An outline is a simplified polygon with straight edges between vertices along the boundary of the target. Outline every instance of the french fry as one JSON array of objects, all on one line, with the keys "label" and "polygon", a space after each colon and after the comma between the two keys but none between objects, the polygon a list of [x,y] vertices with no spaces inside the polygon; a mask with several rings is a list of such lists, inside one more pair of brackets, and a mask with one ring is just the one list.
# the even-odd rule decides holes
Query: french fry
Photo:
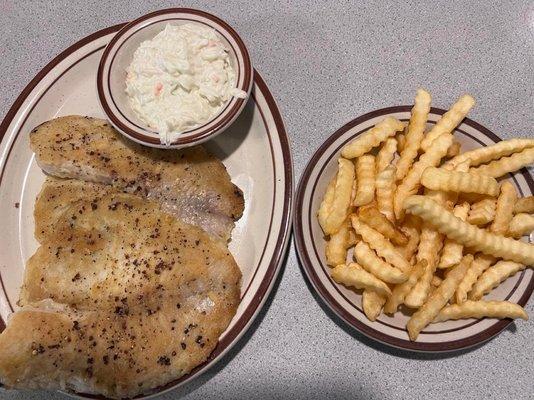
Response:
[{"label": "french fry", "polygon": [[438,190],[454,192],[475,193],[484,194],[492,196],[497,196],[500,190],[498,182],[493,178],[482,175],[467,172],[449,171],[442,168],[429,167],[422,173],[421,180],[422,185],[431,190]]},{"label": "french fry", "polygon": [[524,264],[508,261],[499,261],[488,269],[479,277],[468,296],[469,300],[479,300],[505,280],[516,273],[527,268]]},{"label": "french fry", "polygon": [[407,274],[403,272],[384,261],[369,247],[369,245],[363,242],[359,242],[354,249],[354,257],[357,263],[366,270],[381,280],[388,283],[401,283],[407,280]]},{"label": "french fry", "polygon": [[517,193],[513,184],[508,181],[506,181],[501,184],[500,193],[496,203],[495,212],[495,216],[489,231],[500,235],[504,235],[508,232],[510,224],[512,220],[514,207],[517,200]]},{"label": "french fry", "polygon": [[408,273],[408,279],[403,283],[397,285],[393,288],[391,296],[389,296],[384,307],[384,312],[388,314],[392,314],[396,312],[398,308],[403,302],[405,297],[411,290],[423,273],[425,268],[427,264],[426,260],[422,260],[413,266]]},{"label": "french fry", "polygon": [[428,133],[421,142],[421,147],[423,151],[427,151],[435,140],[443,134],[450,134],[461,122],[465,118],[467,114],[475,104],[474,98],[469,95],[463,95],[451,106],[450,110],[446,112]]},{"label": "french fry", "polygon": [[406,139],[405,135],[401,133],[400,133],[396,135],[397,145],[397,150],[400,154],[405,149]]},{"label": "french fry", "polygon": [[[357,190],[357,183],[355,178],[353,181],[352,187],[350,200],[350,204],[353,204],[354,201],[356,196]],[[355,175],[356,177],[356,173],[355,171]]]},{"label": "french fry", "polygon": [[409,308],[418,308],[422,306],[429,294],[432,279],[435,272],[438,260],[438,255],[443,243],[443,239],[441,234],[434,230],[424,226],[422,230],[417,257],[417,261],[425,260],[427,261],[427,265],[422,275],[405,299],[404,302]]},{"label": "french fry", "polygon": [[411,340],[415,341],[422,330],[437,317],[442,308],[446,305],[453,295],[457,286],[465,274],[473,259],[473,255],[468,255],[463,258],[461,262],[449,272],[441,284],[432,294],[422,306],[412,315],[407,324],[408,333]]},{"label": "french fry", "polygon": [[394,158],[395,154],[397,150],[397,142],[395,138],[388,138],[384,143],[378,153],[376,159],[376,168],[377,174],[381,172],[390,165]]},{"label": "french fry", "polygon": [[454,320],[472,318],[497,318],[501,319],[508,318],[515,319],[520,318],[528,321],[528,316],[525,310],[517,304],[506,301],[467,301],[459,305],[456,304],[447,306],[441,310],[434,321],[435,322],[441,322],[449,320]]},{"label": "french fry", "polygon": [[[440,259],[438,266],[439,269],[449,268],[459,263],[463,255],[463,245],[458,243],[446,237],[443,247]],[[463,203],[454,207],[453,214],[457,217],[464,221],[466,220],[468,213],[470,207],[468,203]]]},{"label": "french fry", "polygon": [[407,198],[405,202],[405,207],[408,212],[417,215],[434,228],[448,237],[476,251],[478,251],[508,260],[514,261],[530,265],[534,264],[534,246],[523,242],[494,234],[467,223],[456,217],[449,211],[432,200],[422,196],[414,195]]},{"label": "french fry", "polygon": [[343,147],[341,154],[345,158],[350,159],[359,157],[366,153],[373,148],[379,145],[388,138],[394,136],[397,131],[402,131],[405,126],[402,122],[392,117],[386,117],[386,118],[374,126]]},{"label": "french fry", "polygon": [[469,160],[465,160],[456,165],[448,164],[444,165],[443,169],[448,170],[453,170],[459,172],[468,172],[471,164]]},{"label": "french fry", "polygon": [[486,195],[482,195],[474,193],[462,193],[458,194],[458,202],[463,203],[461,202],[466,202],[470,204],[471,205],[479,202],[483,200],[487,200],[490,199],[495,201],[495,199],[491,197]]},{"label": "french fry", "polygon": [[356,233],[360,235],[362,238],[372,249],[376,251],[379,256],[383,258],[389,263],[403,272],[409,270],[410,266],[408,262],[382,234],[360,221],[360,220],[354,213],[351,217],[352,225]]},{"label": "french fry", "polygon": [[339,264],[343,264],[346,262],[347,254],[347,250],[349,246],[349,241],[350,237],[349,232],[351,222],[347,221],[342,224],[338,231],[330,236],[330,238],[327,242],[325,248],[325,253],[326,257],[327,265],[331,266],[335,266]]},{"label": "french fry", "polygon": [[487,270],[496,260],[492,255],[478,254],[474,259],[470,267],[466,273],[464,277],[458,286],[454,296],[455,301],[457,304],[461,304],[465,302],[468,298],[468,294],[472,288],[475,283],[485,270]]},{"label": "french fry", "polygon": [[396,168],[392,165],[390,165],[377,175],[376,180],[376,197],[378,210],[391,221],[394,222],[395,218],[393,207],[393,201],[395,190],[396,190],[395,175]]},{"label": "french fry", "polygon": [[515,153],[509,156],[475,168],[471,168],[470,171],[480,174],[497,178],[509,173],[516,171],[534,162],[534,148],[528,148],[518,153]]},{"label": "french fry", "polygon": [[366,271],[357,264],[355,263],[351,263],[347,265],[345,264],[338,265],[331,271],[331,275],[335,282],[358,289],[370,290],[387,297],[391,294],[391,291],[385,283]]},{"label": "french fry", "polygon": [[354,246],[359,242],[359,238],[358,237],[354,231],[351,224],[350,223],[349,230],[349,239],[347,245],[348,248],[350,248]]},{"label": "french fry", "polygon": [[[350,202],[355,171],[353,163],[347,159],[340,158],[338,161],[338,172],[333,195],[329,194],[327,189],[324,201],[327,215],[323,222],[321,225],[325,234],[334,234],[340,227],[347,218],[349,212]],[[319,215],[323,215],[323,203],[319,210]],[[328,208],[328,199],[329,200],[332,195],[330,205]]]},{"label": "french fry", "polygon": [[411,260],[417,250],[417,248],[419,245],[420,234],[419,230],[420,228],[420,224],[418,220],[414,216],[410,214],[405,219],[404,225],[401,228],[408,237],[408,242],[401,251],[403,252],[405,260]]},{"label": "french fry", "polygon": [[353,203],[354,206],[362,206],[370,203],[374,200],[376,174],[375,157],[371,155],[364,155],[356,159],[356,194]]},{"label": "french fry", "polygon": [[436,287],[440,286],[441,282],[442,284],[443,279],[435,275],[432,278],[431,282],[431,286]]},{"label": "french fry", "polygon": [[481,226],[485,225],[494,220],[496,209],[496,200],[489,198],[480,201],[476,203],[472,204],[469,214],[467,218],[467,222],[474,225]]},{"label": "french fry", "polygon": [[519,213],[514,215],[509,225],[508,235],[515,238],[519,238],[525,235],[529,235],[534,229],[534,216],[530,214],[523,213]]},{"label": "french fry", "polygon": [[425,127],[430,109],[431,99],[431,95],[423,89],[418,89],[416,94],[414,107],[412,108],[410,120],[405,138],[405,144],[400,152],[400,157],[397,163],[396,179],[400,180],[405,177],[417,156],[421,141],[423,139]]},{"label": "french fry", "polygon": [[461,144],[457,141],[455,140],[451,146],[449,148],[445,157],[448,158],[452,158],[460,154],[461,148]]},{"label": "french fry", "polygon": [[519,198],[516,203],[514,207],[514,213],[534,213],[534,196],[529,196],[527,197]]},{"label": "french fry", "polygon": [[534,139],[524,139],[517,138],[513,139],[502,141],[490,146],[483,147],[462,153],[447,162],[456,165],[464,161],[469,160],[472,168],[482,164],[519,152],[531,147],[534,147]]},{"label": "french fry", "polygon": [[362,307],[365,314],[370,321],[374,321],[378,318],[387,299],[385,296],[381,295],[376,292],[367,289],[363,291],[362,300]]},{"label": "french fry", "polygon": [[329,183],[322,201],[317,214],[319,223],[324,231],[327,223],[326,221],[331,209],[335,194],[335,190],[337,178],[337,173]]},{"label": "french fry", "polygon": [[[448,209],[452,210],[458,201],[459,193],[451,192],[439,192],[443,194],[445,204]],[[452,165],[445,164],[442,168],[447,171],[454,171],[462,173],[464,172],[468,172],[470,164],[469,160],[467,160],[453,167]]]},{"label": "french fry", "polygon": [[394,209],[396,217],[400,220],[404,215],[403,203],[408,196],[417,192],[420,187],[420,180],[423,172],[427,167],[437,166],[445,155],[449,146],[450,146],[454,137],[450,134],[443,134],[436,139],[429,148],[428,151],[421,156],[418,161],[413,164],[413,166],[397,189],[394,200]]},{"label": "french fry", "polygon": [[374,229],[390,240],[396,245],[404,246],[408,243],[408,239],[404,233],[395,226],[392,222],[375,207],[361,207],[358,211],[358,216],[360,220]]}]

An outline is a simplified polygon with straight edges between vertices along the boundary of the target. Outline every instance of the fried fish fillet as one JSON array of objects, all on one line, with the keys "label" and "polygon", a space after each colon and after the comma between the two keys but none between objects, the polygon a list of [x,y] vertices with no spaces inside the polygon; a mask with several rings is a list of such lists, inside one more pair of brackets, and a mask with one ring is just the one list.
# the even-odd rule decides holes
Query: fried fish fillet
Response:
[{"label": "fried fish fillet", "polygon": [[35,152],[37,163],[48,174],[62,178],[73,178],[112,185],[120,190],[143,195],[160,203],[164,211],[172,214],[186,222],[200,227],[212,235],[228,240],[235,221],[242,215],[244,204],[242,192],[232,182],[223,164],[202,147],[198,146],[182,150],[167,150],[151,148],[139,145],[125,138],[116,131],[104,120],[94,118],[77,116],[64,116],[44,123],[33,130],[30,135],[31,148]]},{"label": "fried fish fillet", "polygon": [[89,393],[97,393],[113,398],[132,397],[183,376],[208,357],[236,311],[240,297],[240,270],[223,242],[214,239],[201,229],[185,223],[161,211],[158,204],[130,194],[112,193],[96,199],[76,201],[54,216],[56,223],[41,239],[43,243],[27,263],[20,301],[22,308],[12,316],[5,331],[0,336],[0,382],[8,387],[25,388],[69,389]]},{"label": "fried fish fillet", "polygon": [[108,194],[119,193],[122,192],[110,185],[88,182],[75,179],[63,179],[47,176],[38,195],[35,203],[34,212],[35,229],[34,233],[35,237],[40,243],[44,241],[53,230],[55,225],[66,210],[74,203],[81,200],[87,200],[93,202]]}]

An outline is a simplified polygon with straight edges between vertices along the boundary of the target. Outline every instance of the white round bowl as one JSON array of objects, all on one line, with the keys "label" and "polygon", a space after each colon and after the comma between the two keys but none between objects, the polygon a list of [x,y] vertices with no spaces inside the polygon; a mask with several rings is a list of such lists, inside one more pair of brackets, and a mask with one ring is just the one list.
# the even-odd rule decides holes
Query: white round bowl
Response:
[{"label": "white round bowl", "polygon": [[[248,52],[242,40],[233,28],[219,18],[202,11],[183,8],[172,8],[154,12],[141,17],[125,25],[108,44],[102,56],[97,73],[97,87],[99,100],[104,111],[113,126],[120,132],[129,138],[141,144],[153,147],[172,148],[182,148],[202,143],[220,134],[239,116],[245,105],[253,84],[253,69]],[[178,25],[192,22],[200,24],[214,29],[229,50],[230,61],[236,73],[236,87],[247,93],[247,99],[232,97],[217,115],[206,123],[182,133],[179,137],[169,144],[161,144],[159,133],[150,128],[136,116],[129,104],[126,92],[126,70],[132,60],[134,53],[142,42],[153,38],[168,24]]]}]

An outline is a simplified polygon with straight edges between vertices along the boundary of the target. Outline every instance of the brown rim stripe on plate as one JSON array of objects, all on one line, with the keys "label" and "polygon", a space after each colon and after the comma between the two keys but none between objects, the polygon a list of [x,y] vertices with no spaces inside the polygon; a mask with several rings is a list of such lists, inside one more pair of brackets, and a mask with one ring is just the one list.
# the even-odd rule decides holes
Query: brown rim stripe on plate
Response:
[{"label": "brown rim stripe on plate", "polygon": [[[457,340],[439,343],[425,342],[413,342],[390,336],[371,327],[360,321],[337,302],[323,284],[317,274],[309,255],[304,240],[303,214],[310,210],[304,210],[304,191],[310,184],[309,180],[313,169],[328,148],[342,135],[356,126],[374,118],[389,114],[403,112],[410,112],[413,106],[397,106],[377,110],[363,115],[349,122],[339,129],[326,140],[313,155],[306,167],[298,185],[294,207],[294,222],[295,240],[298,257],[309,281],[325,302],[334,312],[349,325],[371,338],[388,345],[407,350],[438,352],[445,352],[473,346],[487,341],[507,327],[513,321],[509,320],[501,320],[484,330],[471,336]],[[495,142],[502,141],[499,137],[489,130],[471,119],[465,118],[463,123],[477,130]],[[524,307],[534,290],[534,278],[532,278],[522,296],[517,302]],[[534,193],[534,182],[527,170],[524,168],[519,171],[523,176],[530,190]],[[431,113],[442,116],[447,110],[431,107]],[[468,136],[480,143],[480,140],[465,132],[457,129]],[[512,290],[517,290],[517,284]]]},{"label": "brown rim stripe on plate", "polygon": [[[284,201],[280,231],[276,240],[275,251],[266,271],[265,276],[258,288],[258,292],[233,326],[224,336],[206,361],[193,369],[189,374],[162,387],[154,389],[153,393],[167,390],[205,370],[208,364],[227,349],[250,324],[254,315],[264,303],[271,289],[280,267],[288,244],[288,240],[291,227],[291,216],[293,188],[293,169],[288,138],[282,118],[275,101],[266,84],[258,73],[254,70],[254,81],[262,94],[272,115],[279,137],[284,167],[284,190],[287,196]],[[40,71],[24,89],[7,113],[0,126],[0,141],[4,136],[18,111],[31,92],[48,73],[63,60],[85,45],[120,29],[126,24],[119,24],[114,26],[98,31],[84,38],[71,46],[57,56]],[[0,333],[5,325],[0,317]],[[86,397],[104,399],[100,396],[84,395]]]},{"label": "brown rim stripe on plate", "polygon": [[[203,11],[186,8],[169,8],[147,14],[131,22],[122,25],[118,33],[111,39],[103,53],[97,72],[97,91],[100,102],[108,118],[125,133],[129,136],[145,143],[160,144],[159,138],[147,135],[134,131],[127,126],[113,114],[105,98],[103,84],[104,65],[109,56],[112,46],[133,26],[150,18],[171,13],[188,13],[206,18],[215,22],[224,28],[232,37],[235,40],[240,51],[243,55],[244,71],[244,83],[251,81],[252,68],[249,54],[243,41],[234,29],[224,21],[213,15]],[[213,131],[222,125],[232,122],[237,116],[239,112],[246,104],[245,99],[238,99],[234,98],[226,107],[235,101],[231,108],[216,125],[198,133],[184,137],[182,136],[175,141],[170,145],[193,143],[211,135]],[[247,92],[249,87],[241,88]],[[107,84],[109,87],[109,78]]]}]

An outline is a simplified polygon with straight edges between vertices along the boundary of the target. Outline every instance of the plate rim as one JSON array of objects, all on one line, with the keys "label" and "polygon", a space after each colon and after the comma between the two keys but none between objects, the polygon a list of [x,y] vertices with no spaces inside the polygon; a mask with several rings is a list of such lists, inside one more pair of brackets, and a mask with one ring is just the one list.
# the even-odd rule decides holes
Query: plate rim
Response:
[{"label": "plate rim", "polygon": [[[293,174],[294,168],[289,137],[278,105],[266,83],[256,69],[253,69],[253,83],[258,86],[272,117],[279,141],[282,161],[284,168],[284,198],[279,231],[276,239],[272,258],[259,285],[255,295],[234,325],[225,335],[225,341],[220,349],[220,341],[210,355],[207,360],[197,366],[188,374],[157,388],[145,395],[138,395],[135,399],[148,398],[166,393],[197,378],[217,363],[231,349],[240,341],[258,315],[272,291],[277,278],[281,270],[288,249],[292,228],[292,216],[294,197],[294,179]],[[59,64],[69,56],[81,48],[103,37],[117,32],[128,23],[120,23],[102,29],[92,33],[75,42],[57,55],[40,70],[36,74],[18,95],[0,123],[0,143],[3,141],[9,127],[22,106],[36,86]],[[77,393],[63,392],[69,395],[81,398],[90,398],[107,399],[106,397]],[[5,329],[5,323],[0,316],[0,333]]]},{"label": "plate rim", "polygon": [[[293,215],[293,222],[294,238],[297,255],[304,274],[323,302],[339,317],[349,326],[371,339],[391,347],[406,351],[428,353],[446,353],[468,348],[485,343],[500,333],[514,321],[508,319],[500,320],[491,326],[473,335],[461,339],[444,342],[414,342],[394,337],[377,330],[363,323],[338,303],[319,279],[309,255],[307,247],[304,242],[303,213],[308,210],[303,210],[304,194],[311,174],[320,158],[331,145],[341,136],[354,127],[374,118],[400,112],[410,112],[414,105],[402,105],[382,108],[361,115],[351,120],[338,129],[325,140],[315,151],[306,165],[298,183],[295,196]],[[503,141],[500,137],[479,123],[466,117],[462,122],[496,142]],[[527,303],[534,291],[534,277],[517,303],[523,306]],[[531,174],[524,168],[520,170],[526,181],[530,191],[534,193],[534,181]],[[431,106],[430,113],[441,115],[445,114],[447,110]]]}]

